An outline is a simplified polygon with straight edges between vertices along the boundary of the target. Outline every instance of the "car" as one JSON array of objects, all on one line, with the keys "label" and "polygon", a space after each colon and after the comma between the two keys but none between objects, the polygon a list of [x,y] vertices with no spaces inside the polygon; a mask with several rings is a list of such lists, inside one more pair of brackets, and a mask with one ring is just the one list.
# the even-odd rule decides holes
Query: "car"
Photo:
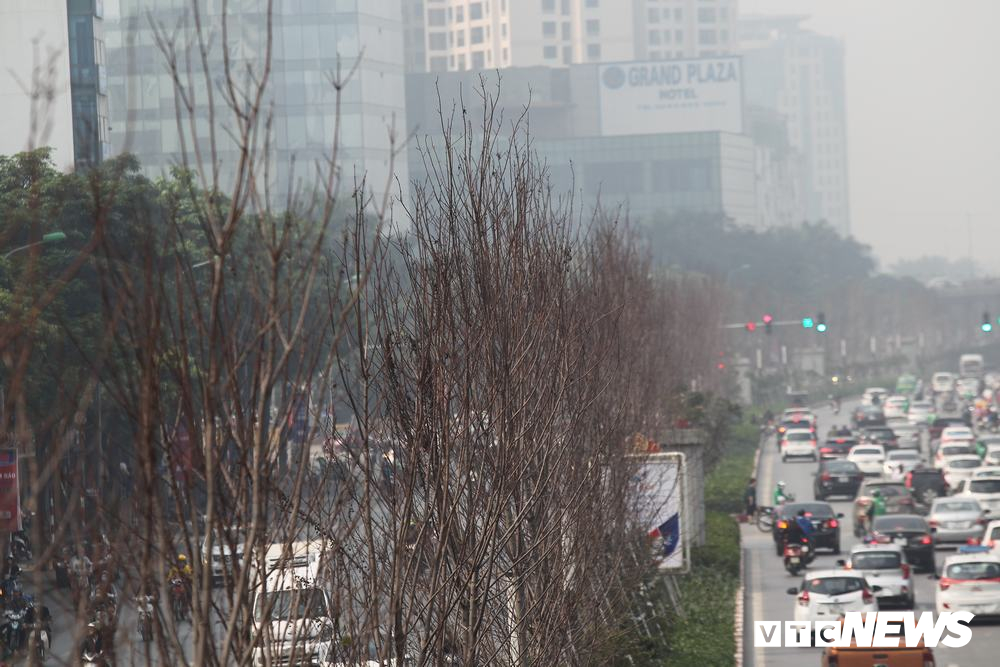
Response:
[{"label": "car", "polygon": [[902,548],[908,562],[925,571],[935,571],[935,553],[936,540],[929,522],[923,517],[913,514],[888,514],[875,517],[872,523],[872,536],[876,542],[896,544]]},{"label": "car", "polygon": [[968,426],[964,417],[943,417],[937,416],[930,424],[928,428],[929,437],[932,441],[940,439],[942,433],[945,428],[958,425],[963,426]]},{"label": "car", "polygon": [[201,549],[201,557],[203,566],[210,568],[212,586],[218,585],[224,582],[227,569],[230,577],[238,576],[235,570],[243,560],[243,554],[245,535],[238,526],[228,527],[224,526],[220,529],[213,530],[211,553],[209,554],[208,545],[209,535],[207,530]]},{"label": "car", "polygon": [[1000,555],[1000,520],[992,520],[988,522],[980,542],[983,546],[988,546],[995,555]]},{"label": "car", "polygon": [[879,426],[885,424],[885,417],[882,408],[877,406],[860,406],[851,414],[851,419],[855,427],[859,428],[867,426]]},{"label": "car", "polygon": [[904,475],[904,484],[910,491],[915,500],[928,507],[935,498],[947,495],[950,488],[941,470],[936,468],[924,466],[919,466]]},{"label": "car", "polygon": [[879,406],[883,403],[885,398],[889,395],[889,391],[887,389],[880,387],[870,387],[865,389],[862,395],[861,402],[862,406]]},{"label": "car", "polygon": [[973,497],[985,509],[989,510],[991,515],[1000,516],[1000,477],[994,476],[992,477],[973,477],[963,481],[959,491],[952,497]]},{"label": "car", "polygon": [[946,480],[951,487],[956,487],[960,481],[969,479],[975,469],[981,466],[981,460],[974,454],[969,455],[955,456],[947,459],[942,469]]},{"label": "car", "polygon": [[798,586],[787,590],[788,594],[797,596],[793,617],[796,622],[813,621],[835,621],[848,611],[873,612],[878,610],[878,603],[875,597],[875,591],[862,574],[842,569],[830,569],[807,573]]},{"label": "car", "polygon": [[1000,444],[995,445],[987,445],[986,450],[983,456],[983,464],[989,466],[1000,466]]},{"label": "car", "polygon": [[943,443],[938,447],[934,457],[933,465],[938,468],[944,468],[951,459],[958,457],[974,457],[978,459],[973,448],[969,442],[957,441],[959,442]]},{"label": "car", "polygon": [[863,474],[855,463],[845,460],[834,459],[830,460],[821,460],[814,481],[814,496],[816,500],[824,500],[828,497],[836,495],[842,495],[854,498],[864,478]]},{"label": "car", "polygon": [[837,561],[851,571],[862,574],[869,583],[881,587],[875,594],[880,610],[892,605],[913,608],[915,604],[915,591],[912,568],[901,546],[896,544],[886,544],[876,543],[857,545],[851,549],[850,556],[846,561]]},{"label": "car", "polygon": [[985,386],[995,391],[1000,389],[1000,373],[993,371],[985,373],[983,380]]},{"label": "car", "polygon": [[780,443],[781,458],[783,462],[791,458],[806,457],[814,461],[818,460],[818,448],[815,431],[803,429],[788,429],[781,438]]},{"label": "car", "polygon": [[897,447],[904,449],[919,449],[921,446],[921,433],[919,427],[906,422],[905,424],[893,425],[889,425],[896,437]]},{"label": "car", "polygon": [[935,603],[937,613],[961,611],[967,611],[979,616],[993,616],[1000,615],[1000,558],[992,554],[988,546],[966,546],[961,548],[958,553],[945,559],[937,589]]},{"label": "car", "polygon": [[858,444],[857,438],[850,436],[845,436],[840,435],[836,436],[828,436],[819,451],[821,459],[845,458],[851,448]]},{"label": "car", "polygon": [[882,445],[886,451],[897,448],[897,438],[894,431],[889,426],[869,426],[861,429],[858,438],[861,443],[875,444]]},{"label": "car", "polygon": [[815,413],[811,409],[803,407],[792,407],[783,410],[782,419],[791,419],[797,416],[800,417],[805,417],[815,421],[817,417]]},{"label": "car", "polygon": [[895,389],[896,394],[906,396],[912,395],[915,392],[918,378],[914,375],[909,373],[904,373],[897,378]]},{"label": "car", "polygon": [[934,420],[936,417],[934,404],[929,401],[915,401],[911,403],[907,412],[907,418],[911,424],[919,426],[925,426]]},{"label": "car", "polygon": [[787,503],[780,507],[777,511],[772,530],[772,536],[775,546],[776,555],[782,555],[784,534],[797,516],[799,511],[805,511],[813,526],[814,530],[811,540],[814,550],[825,548],[831,549],[835,554],[840,553],[840,521],[844,514],[835,513],[831,505],[825,502],[813,502],[806,501]]},{"label": "car", "polygon": [[931,389],[935,394],[949,392],[954,391],[956,376],[949,372],[938,372],[933,374],[931,381]]},{"label": "car", "polygon": [[796,429],[800,429],[810,430],[816,433],[816,421],[815,417],[808,414],[798,414],[780,421],[777,427],[777,435],[779,439],[789,430]]},{"label": "car", "polygon": [[908,399],[904,396],[894,395],[886,398],[883,403],[883,409],[886,419],[899,418],[905,418],[908,408]]},{"label": "car", "polygon": [[933,529],[936,544],[949,543],[965,543],[971,539],[979,539],[987,522],[984,510],[974,498],[968,498],[945,497],[935,499],[931,505],[927,518],[928,525]]},{"label": "car", "polygon": [[888,452],[883,467],[883,476],[888,479],[892,479],[902,481],[906,473],[920,465],[924,462],[918,451],[910,449],[901,449]]},{"label": "car", "polygon": [[872,475],[876,476],[881,474],[883,465],[885,460],[885,450],[881,445],[859,444],[851,449],[848,454],[847,459],[857,464],[858,466],[865,475]]},{"label": "car", "polygon": [[975,435],[970,427],[963,425],[949,425],[942,430],[940,436],[941,443],[953,441],[975,441]]},{"label": "car", "polygon": [[901,481],[879,480],[865,480],[858,492],[855,501],[855,516],[857,516],[861,508],[866,507],[870,504],[874,491],[878,489],[885,502],[886,512],[891,514],[908,513],[914,512],[916,504],[910,492]]}]

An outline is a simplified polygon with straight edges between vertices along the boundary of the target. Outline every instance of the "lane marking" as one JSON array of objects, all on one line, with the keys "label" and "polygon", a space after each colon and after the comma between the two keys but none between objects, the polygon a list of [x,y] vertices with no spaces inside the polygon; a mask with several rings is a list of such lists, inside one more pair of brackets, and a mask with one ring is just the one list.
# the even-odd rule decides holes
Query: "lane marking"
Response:
[{"label": "lane marking", "polygon": [[[762,578],[760,560],[760,551],[755,549],[750,551],[751,563],[753,592],[752,594],[753,622],[764,620],[764,594],[762,588]],[[765,667],[766,662],[763,647],[758,647],[754,646],[754,667]],[[753,633],[753,628],[751,627],[749,632]]]}]

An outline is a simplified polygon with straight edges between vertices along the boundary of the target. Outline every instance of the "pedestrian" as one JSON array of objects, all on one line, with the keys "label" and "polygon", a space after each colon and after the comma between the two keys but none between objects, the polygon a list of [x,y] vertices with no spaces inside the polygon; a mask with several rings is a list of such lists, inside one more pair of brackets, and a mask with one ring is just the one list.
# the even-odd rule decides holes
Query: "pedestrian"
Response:
[{"label": "pedestrian", "polygon": [[752,517],[756,511],[756,477],[751,477],[744,493],[745,513],[747,517]]}]

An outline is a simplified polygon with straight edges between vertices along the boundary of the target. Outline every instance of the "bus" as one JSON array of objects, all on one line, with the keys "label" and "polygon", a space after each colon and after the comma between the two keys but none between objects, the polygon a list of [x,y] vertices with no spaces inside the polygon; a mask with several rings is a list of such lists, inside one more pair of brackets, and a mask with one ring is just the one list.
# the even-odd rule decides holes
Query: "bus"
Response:
[{"label": "bus", "polygon": [[980,354],[964,354],[960,356],[959,365],[959,376],[963,378],[981,378],[984,371],[984,357]]}]

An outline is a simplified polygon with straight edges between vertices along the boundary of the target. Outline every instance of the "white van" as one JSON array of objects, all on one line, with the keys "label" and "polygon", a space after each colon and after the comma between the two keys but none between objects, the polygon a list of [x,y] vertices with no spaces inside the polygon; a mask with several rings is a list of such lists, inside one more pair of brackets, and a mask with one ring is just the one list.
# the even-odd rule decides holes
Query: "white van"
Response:
[{"label": "white van", "polygon": [[961,354],[959,364],[959,376],[962,378],[973,378],[978,379],[982,378],[985,369],[983,355],[979,354]]},{"label": "white van", "polygon": [[[263,637],[253,654],[255,667],[267,665],[325,665],[333,662],[334,624],[335,611],[323,583],[322,570],[324,566],[322,542],[303,541],[287,545],[280,544],[269,547],[265,556],[266,572],[256,571],[251,580],[257,587],[254,594],[252,628],[255,635],[261,633]],[[270,650],[270,661],[264,654]]]},{"label": "white van", "polygon": [[955,386],[955,375],[949,372],[935,372],[932,377],[931,387],[933,392],[938,393],[946,393],[954,390]]}]

